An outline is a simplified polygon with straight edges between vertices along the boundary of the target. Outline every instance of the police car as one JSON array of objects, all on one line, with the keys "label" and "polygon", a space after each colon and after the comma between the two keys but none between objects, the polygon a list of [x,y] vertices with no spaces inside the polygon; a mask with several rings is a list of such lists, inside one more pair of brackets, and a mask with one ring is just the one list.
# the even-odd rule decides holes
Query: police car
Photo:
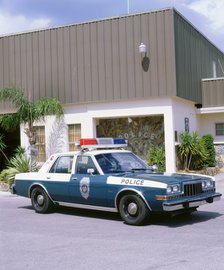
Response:
[{"label": "police car", "polygon": [[146,164],[138,157],[130,151],[120,149],[126,146],[124,139],[100,138],[102,139],[81,139],[80,142],[82,149],[78,152],[74,152],[55,154],[49,158],[38,172],[25,173],[17,174],[15,184],[13,188],[13,193],[23,196],[31,198],[32,205],[37,213],[45,213],[51,210],[53,206],[59,205],[73,207],[118,212],[126,224],[135,225],[141,225],[152,212],[163,212],[175,214],[194,211],[201,205],[207,203],[211,203],[220,199],[221,193],[216,193],[214,178],[200,175],[180,174],[170,174],[153,172],[150,166]]}]

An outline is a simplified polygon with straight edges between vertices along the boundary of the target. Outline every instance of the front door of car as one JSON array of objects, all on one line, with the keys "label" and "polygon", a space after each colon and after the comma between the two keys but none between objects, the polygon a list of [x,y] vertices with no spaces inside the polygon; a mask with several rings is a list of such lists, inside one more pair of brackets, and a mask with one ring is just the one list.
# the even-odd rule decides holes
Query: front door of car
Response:
[{"label": "front door of car", "polygon": [[107,195],[106,197],[107,192],[106,175],[100,175],[91,157],[89,156],[81,155],[77,157],[76,163],[75,174],[72,175],[69,188],[70,202],[75,203],[81,204],[85,204],[99,206],[107,206]]}]

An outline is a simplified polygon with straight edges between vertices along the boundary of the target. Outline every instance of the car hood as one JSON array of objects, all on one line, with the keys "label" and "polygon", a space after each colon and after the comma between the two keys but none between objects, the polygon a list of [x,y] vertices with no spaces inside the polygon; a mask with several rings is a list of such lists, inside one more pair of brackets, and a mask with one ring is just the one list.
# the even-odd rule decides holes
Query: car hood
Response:
[{"label": "car hood", "polygon": [[127,177],[128,178],[139,179],[148,180],[156,182],[158,182],[166,184],[174,184],[178,183],[195,181],[209,178],[212,178],[207,176],[194,174],[188,174],[170,173],[147,173],[137,172],[133,173],[128,173],[122,176],[125,178]]}]

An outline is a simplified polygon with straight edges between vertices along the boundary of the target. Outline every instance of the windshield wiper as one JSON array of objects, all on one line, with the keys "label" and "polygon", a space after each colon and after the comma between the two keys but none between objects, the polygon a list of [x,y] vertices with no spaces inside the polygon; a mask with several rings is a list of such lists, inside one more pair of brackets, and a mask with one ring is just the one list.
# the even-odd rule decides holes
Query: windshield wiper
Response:
[{"label": "windshield wiper", "polygon": [[132,168],[131,170],[132,172],[137,171],[145,171],[150,169],[144,168]]}]

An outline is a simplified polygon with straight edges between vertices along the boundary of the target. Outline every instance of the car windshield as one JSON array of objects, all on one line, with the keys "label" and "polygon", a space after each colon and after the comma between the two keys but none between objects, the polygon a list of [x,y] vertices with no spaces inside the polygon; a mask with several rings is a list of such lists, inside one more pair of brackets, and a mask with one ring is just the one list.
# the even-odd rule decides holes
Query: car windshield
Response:
[{"label": "car windshield", "polygon": [[120,152],[116,153],[108,153],[95,155],[95,157],[99,165],[104,173],[110,173],[129,172],[139,170],[148,170],[150,169],[148,165],[147,165],[139,158],[132,153],[128,152]]}]

